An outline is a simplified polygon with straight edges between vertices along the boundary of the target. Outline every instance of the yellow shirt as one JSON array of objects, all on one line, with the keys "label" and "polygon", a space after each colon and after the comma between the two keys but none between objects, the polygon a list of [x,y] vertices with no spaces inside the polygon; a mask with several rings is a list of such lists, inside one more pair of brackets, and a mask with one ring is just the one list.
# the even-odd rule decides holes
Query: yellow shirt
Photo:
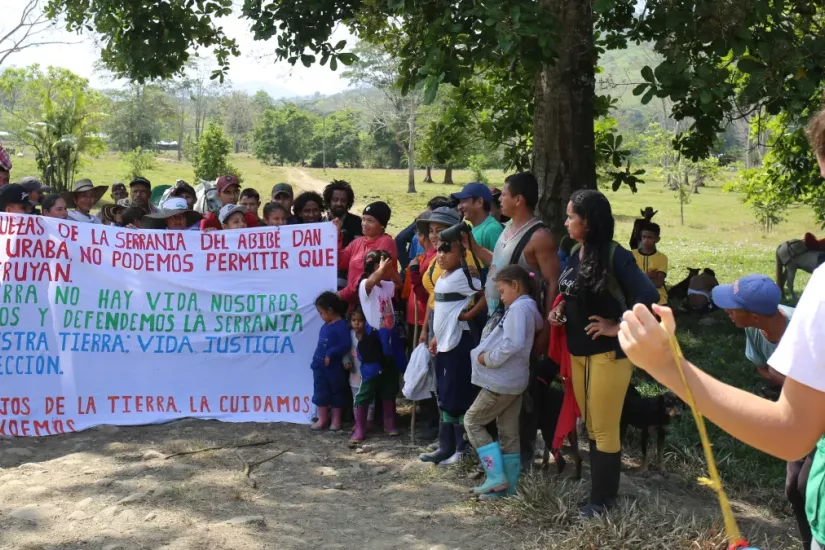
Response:
[{"label": "yellow shirt", "polygon": [[[428,308],[434,308],[435,302],[435,295],[434,288],[443,271],[438,265],[436,261],[436,255],[426,267],[422,267],[422,284],[429,294],[428,304]],[[471,270],[477,269],[471,250],[467,250],[465,256],[466,261]],[[430,269],[433,265],[432,277]]]},{"label": "yellow shirt", "polygon": [[[662,272],[666,274],[668,269],[668,261],[667,256],[658,251],[651,255],[642,254],[639,250],[633,250],[633,255],[639,268],[646,274],[655,271]],[[666,305],[668,300],[667,292],[663,284],[662,288],[657,288],[660,296],[659,305]]]}]

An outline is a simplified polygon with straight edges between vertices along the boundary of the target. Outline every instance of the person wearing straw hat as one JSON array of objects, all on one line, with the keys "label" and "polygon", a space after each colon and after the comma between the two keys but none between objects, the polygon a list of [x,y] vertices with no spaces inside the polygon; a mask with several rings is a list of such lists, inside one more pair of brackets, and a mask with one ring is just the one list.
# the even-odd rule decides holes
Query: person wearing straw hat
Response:
[{"label": "person wearing straw hat", "polygon": [[121,226],[122,222],[122,213],[128,208],[134,206],[133,201],[127,198],[117,200],[116,204],[108,204],[103,206],[97,217],[105,225]]},{"label": "person wearing straw hat", "polygon": [[108,186],[95,186],[90,179],[83,179],[73,183],[72,190],[63,194],[63,198],[70,209],[68,213],[68,219],[76,222],[85,223],[102,224],[101,220],[95,216],[91,215],[91,210],[107,191]]},{"label": "person wearing straw hat", "polygon": [[187,230],[202,219],[202,214],[188,209],[188,205],[186,199],[179,197],[174,197],[168,199],[162,203],[160,208],[157,212],[145,215],[142,219],[142,229],[148,229]]}]

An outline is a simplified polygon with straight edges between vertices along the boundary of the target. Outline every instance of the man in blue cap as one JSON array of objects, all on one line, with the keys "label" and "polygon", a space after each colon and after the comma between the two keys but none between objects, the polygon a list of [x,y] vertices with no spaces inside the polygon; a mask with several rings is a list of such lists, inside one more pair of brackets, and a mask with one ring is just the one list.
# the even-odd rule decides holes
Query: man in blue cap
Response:
[{"label": "man in blue cap", "polygon": [[[731,285],[721,285],[714,288],[712,292],[713,303],[725,310],[736,326],[745,330],[746,336],[745,354],[747,359],[755,364],[760,375],[770,383],[780,387],[784,381],[784,376],[768,365],[769,360],[776,350],[794,313],[794,308],[779,304],[783,293],[773,280],[763,275],[748,275],[736,281]],[[812,535],[805,511],[805,491],[808,474],[813,456],[813,452],[803,460],[786,463],[786,496],[790,503],[803,541],[803,548],[810,548]]]},{"label": "man in blue cap", "polygon": [[493,199],[493,193],[485,184],[474,182],[466,185],[461,192],[452,194],[451,198],[459,201],[458,208],[466,220],[472,224],[473,239],[483,248],[493,251],[499,238],[503,231],[503,227],[491,214]]}]

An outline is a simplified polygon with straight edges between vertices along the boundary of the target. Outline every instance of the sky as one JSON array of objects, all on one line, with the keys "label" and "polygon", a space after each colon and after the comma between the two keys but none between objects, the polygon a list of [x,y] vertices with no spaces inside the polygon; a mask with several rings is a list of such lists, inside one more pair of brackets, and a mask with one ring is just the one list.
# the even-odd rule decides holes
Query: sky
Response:
[{"label": "sky", "polygon": [[[229,77],[231,88],[252,93],[262,89],[275,98],[312,95],[318,92],[324,95],[332,95],[348,88],[348,82],[337,73],[332,72],[328,67],[314,66],[307,68],[300,64],[294,67],[285,62],[275,62],[273,56],[267,55],[274,50],[274,44],[268,47],[266,42],[255,42],[252,38],[248,23],[233,15],[221,20],[226,33],[238,41],[242,56],[231,59]],[[95,37],[89,34],[75,35],[60,28],[49,34],[49,39],[69,42],[73,44],[44,45],[12,54],[2,66],[25,66],[37,63],[43,66],[53,65],[65,68],[90,80],[93,87],[100,88],[117,87],[118,83],[112,83],[105,74],[95,74],[94,66],[99,58],[99,51],[95,46]],[[19,18],[26,0],[0,0],[0,37],[4,36]],[[348,40],[348,48],[354,45],[355,40],[345,28],[339,28],[330,40],[333,44],[342,39]],[[205,51],[200,54],[212,57]]]}]

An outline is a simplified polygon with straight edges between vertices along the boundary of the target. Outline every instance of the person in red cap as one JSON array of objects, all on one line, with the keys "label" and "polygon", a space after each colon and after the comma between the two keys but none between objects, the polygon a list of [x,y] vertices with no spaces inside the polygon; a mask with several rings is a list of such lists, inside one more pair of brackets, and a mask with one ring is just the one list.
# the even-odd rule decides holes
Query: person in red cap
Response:
[{"label": "person in red cap", "polygon": [[[238,202],[240,194],[240,184],[236,176],[232,175],[227,175],[218,178],[216,187],[219,198],[223,206],[230,204],[234,205]],[[204,216],[200,226],[202,231],[217,230],[223,229],[217,214],[210,212]],[[247,227],[258,227],[258,219],[256,215],[250,212],[246,212],[245,216]]]}]

